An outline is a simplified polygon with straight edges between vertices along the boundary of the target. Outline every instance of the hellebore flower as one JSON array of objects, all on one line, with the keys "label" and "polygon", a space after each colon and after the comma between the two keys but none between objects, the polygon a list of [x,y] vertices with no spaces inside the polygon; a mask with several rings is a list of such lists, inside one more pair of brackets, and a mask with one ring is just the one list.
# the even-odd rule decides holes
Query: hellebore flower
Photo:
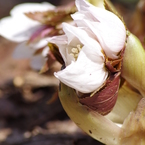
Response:
[{"label": "hellebore flower", "polygon": [[[44,64],[47,58],[46,58],[49,54],[49,47],[47,46],[47,42],[46,40],[47,38],[55,35],[59,35],[63,33],[62,31],[61,22],[63,21],[67,22],[71,21],[70,14],[71,14],[76,11],[75,10],[74,3],[68,4],[70,5],[60,7],[56,7],[46,2],[42,2],[44,3],[26,3],[18,5],[13,8],[10,13],[11,16],[4,18],[0,20],[0,35],[12,41],[17,42],[22,42],[21,44],[17,46],[13,54],[15,58],[28,58],[32,59],[31,63],[33,68],[36,69],[40,69]],[[49,58],[52,59],[54,58]]]},{"label": "hellebore flower", "polygon": [[[89,8],[92,6],[85,1],[76,0],[78,12],[73,15],[72,16],[76,25],[72,26],[63,22],[63,28],[65,35],[54,37],[48,40],[49,42],[59,48],[60,55],[63,57],[64,65],[60,72],[55,73],[55,76],[60,80],[59,95],[60,100],[65,110],[71,119],[88,134],[92,137],[107,145],[134,145],[138,144],[140,145],[145,143],[145,131],[144,118],[145,110],[144,87],[143,89],[144,83],[142,78],[144,78],[144,59],[145,51],[141,45],[140,41],[133,35],[127,33],[123,24],[116,16],[107,16],[111,13],[109,11],[97,9],[97,13],[95,18],[95,8]],[[117,62],[121,56],[122,49],[123,51],[122,69],[116,70],[107,65],[107,61],[111,59],[112,64]],[[119,94],[117,101],[112,111],[110,109],[110,105],[107,101],[112,99],[117,94]],[[128,81],[120,85],[120,89],[118,90],[119,86],[120,72],[122,77]],[[113,39],[105,40],[108,38],[103,29],[103,25],[107,34],[112,35]],[[110,25],[107,29],[106,22],[110,18]],[[100,109],[94,109],[95,106],[90,106],[91,104],[96,105]],[[111,34],[109,28],[116,31]],[[103,15],[102,16],[102,11],[109,14]],[[93,73],[93,79],[88,75]],[[104,108],[109,106],[109,112]],[[116,123],[121,123],[122,127],[117,125]],[[112,91],[114,95],[110,96]],[[114,91],[115,86],[118,88]],[[133,59],[137,56],[137,60]],[[139,94],[136,89],[141,92]],[[95,84],[96,88],[92,85]],[[100,103],[96,103],[97,100]],[[103,105],[104,101],[106,105]],[[124,46],[126,46],[124,51]]]},{"label": "hellebore flower", "polygon": [[108,71],[105,66],[106,57],[107,58],[115,59],[119,57],[120,51],[124,48],[126,36],[126,32],[125,27],[121,20],[114,14],[104,9],[98,8],[92,5],[85,1],[81,0],[82,1],[76,0],[76,5],[78,10],[72,17],[76,26],[72,26],[63,22],[63,28],[65,35],[57,37],[53,37],[49,39],[49,42],[56,44],[59,48],[60,53],[65,63],[66,68],[54,74],[60,81],[79,92],[84,93],[90,93],[99,89],[105,82],[108,76]]},{"label": "hellebore flower", "polygon": [[[107,27],[105,24],[101,26],[105,20],[105,15],[103,20],[99,10],[100,18],[90,16],[95,15],[95,8],[89,8],[90,4],[82,0],[76,0],[76,4],[78,4],[78,12],[72,16],[76,24],[75,26],[71,26],[68,24],[63,23],[63,28],[65,35],[51,38],[50,43],[54,44],[58,47],[65,64],[60,72],[55,73],[55,76],[61,81],[59,89],[59,98],[65,110],[71,119],[90,136],[107,145],[134,145],[138,144],[141,145],[145,143],[145,127],[144,118],[145,110],[144,85],[144,59],[145,51],[140,42],[135,36],[130,33],[126,33],[124,25],[117,23],[116,28],[112,26],[114,19],[110,19],[111,27]],[[101,75],[99,81],[104,83],[97,86],[92,94],[90,85],[92,80],[86,75],[89,71],[93,74],[97,74]],[[114,28],[115,31],[119,30],[118,33],[120,39],[116,40],[117,36],[116,32],[112,33],[112,40],[109,41],[105,40],[107,35],[104,34],[103,28],[101,29],[105,25],[106,33],[110,34],[110,28]],[[121,59],[123,67],[120,69],[113,69],[110,64],[114,67],[120,59]],[[120,75],[125,79],[124,83],[120,85],[120,89],[118,91]],[[111,105],[116,95],[118,93],[118,98],[115,106]],[[95,63],[98,69],[93,69],[93,63]],[[92,25],[93,21],[97,21],[96,26]],[[79,10],[80,6],[83,9],[81,14]],[[93,84],[98,76],[94,76]],[[93,10],[93,15],[89,10]],[[100,69],[103,73],[99,74]],[[115,22],[121,22],[119,19]],[[109,17],[106,13],[107,18],[113,18]],[[82,15],[84,11],[86,15]],[[80,86],[84,86],[83,90]],[[116,123],[122,124],[118,126]],[[78,14],[80,16],[74,16]],[[97,25],[97,22],[101,24]],[[123,58],[121,58],[122,55],[123,52]],[[88,83],[85,83],[87,79]],[[136,56],[137,60],[134,59]],[[88,9],[88,14],[86,9]],[[111,62],[107,63],[111,60]]]}]

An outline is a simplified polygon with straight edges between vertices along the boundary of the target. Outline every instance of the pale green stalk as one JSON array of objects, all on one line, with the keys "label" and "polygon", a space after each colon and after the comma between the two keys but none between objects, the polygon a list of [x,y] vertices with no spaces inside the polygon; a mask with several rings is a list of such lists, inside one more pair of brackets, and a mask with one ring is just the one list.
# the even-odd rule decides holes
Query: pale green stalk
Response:
[{"label": "pale green stalk", "polygon": [[78,102],[78,98],[76,92],[71,88],[61,83],[59,94],[59,97],[61,102],[64,109],[67,113],[70,118],[85,132],[93,138],[105,144],[110,145],[118,145],[119,134],[120,132],[120,127],[119,127],[114,123],[108,119],[96,112],[90,110],[86,107],[82,105]]}]

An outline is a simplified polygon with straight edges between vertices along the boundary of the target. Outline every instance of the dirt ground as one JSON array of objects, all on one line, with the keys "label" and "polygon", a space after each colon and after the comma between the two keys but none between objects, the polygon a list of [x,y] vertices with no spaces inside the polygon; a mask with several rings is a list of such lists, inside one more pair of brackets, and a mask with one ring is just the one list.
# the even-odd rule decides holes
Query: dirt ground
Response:
[{"label": "dirt ground", "polygon": [[[16,60],[12,58],[12,54],[16,44],[8,41],[0,36],[0,145],[38,145],[42,144],[45,145],[86,145],[91,144],[100,145],[102,144],[93,139],[88,136],[77,127],[68,117],[64,111],[60,103],[56,93],[58,82],[53,76],[53,71],[59,68],[59,64],[54,64],[47,74],[41,75],[37,72],[32,70],[29,65],[29,60]],[[55,95],[56,100],[54,101],[50,98]]]}]

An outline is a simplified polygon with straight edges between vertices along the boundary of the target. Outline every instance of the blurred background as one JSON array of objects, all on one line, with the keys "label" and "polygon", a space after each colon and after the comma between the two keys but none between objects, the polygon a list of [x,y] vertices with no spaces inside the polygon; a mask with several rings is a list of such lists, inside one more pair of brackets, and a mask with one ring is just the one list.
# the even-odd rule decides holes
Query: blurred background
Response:
[{"label": "blurred background", "polygon": [[[91,144],[100,145],[102,144],[95,140],[94,140],[88,136],[83,132],[70,120],[65,112],[62,107],[59,101],[57,92],[58,86],[58,80],[54,78],[53,73],[54,71],[58,71],[61,67],[60,64],[56,63],[53,64],[47,73],[40,75],[38,72],[31,69],[29,64],[31,60],[25,59],[16,60],[11,56],[17,44],[13,42],[11,42],[0,36],[0,145],[41,145],[39,144],[48,145],[93,145]],[[145,13],[145,7],[144,0],[112,0],[112,2],[115,6],[118,11],[124,19],[126,24],[130,31],[138,36],[143,43],[145,31],[144,27]],[[0,0],[0,19],[4,17],[9,15],[9,11],[16,5],[21,3],[30,2],[42,2],[42,0]],[[66,4],[74,0],[45,0],[52,4],[57,6]]]},{"label": "blurred background", "polygon": [[38,0],[6,0],[2,1],[2,0],[0,2],[0,18],[5,17],[3,16],[8,16],[9,15],[9,11],[16,5],[21,3],[30,2],[45,2],[45,1],[57,6],[60,5],[66,4],[74,0],[44,0],[46,1]]},{"label": "blurred background", "polygon": [[[9,12],[15,5],[26,2],[44,2],[41,0],[6,0],[2,1],[2,0],[0,2],[0,18],[4,17],[5,16],[9,15]],[[121,4],[131,6],[129,5],[134,5],[140,0],[112,0],[113,3],[117,3],[119,2]],[[45,1],[57,6],[60,5],[66,4],[74,0],[45,0]]]}]

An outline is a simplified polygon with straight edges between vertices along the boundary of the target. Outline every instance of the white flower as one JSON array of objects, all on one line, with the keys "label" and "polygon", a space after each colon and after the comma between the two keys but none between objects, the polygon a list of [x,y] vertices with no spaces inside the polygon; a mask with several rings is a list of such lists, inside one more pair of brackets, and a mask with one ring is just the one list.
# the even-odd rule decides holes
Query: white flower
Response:
[{"label": "white flower", "polygon": [[118,17],[112,13],[104,9],[101,9],[93,6],[87,2],[83,0],[76,0],[76,5],[78,9],[78,12],[72,15],[73,19],[77,26],[72,26],[68,24],[64,23],[63,28],[65,35],[49,39],[49,42],[54,43],[57,45],[65,63],[66,68],[56,73],[55,72],[55,76],[62,82],[70,87],[74,88],[74,89],[83,93],[90,93],[100,88],[106,80],[108,76],[108,72],[105,66],[105,58],[103,52],[110,58],[115,59],[118,57],[117,55],[123,48],[125,44],[126,34],[124,25]]},{"label": "white flower", "polygon": [[42,24],[39,22],[32,20],[26,16],[25,15],[24,13],[28,12],[43,11],[44,11],[55,8],[51,4],[47,3],[23,3],[25,4],[20,4],[14,7],[10,12],[10,16],[4,18],[0,20],[0,35],[12,41],[19,42],[21,42],[29,39],[35,31],[39,29],[38,28],[42,27]]},{"label": "white flower", "polygon": [[[0,20],[0,35],[12,41],[20,43],[16,48],[14,51],[14,55],[13,53],[14,58],[29,58],[33,61],[31,61],[31,66],[33,69],[40,70],[41,68],[44,64],[46,60],[46,58],[45,58],[48,53],[47,41],[45,40],[48,38],[39,39],[41,40],[31,43],[26,42],[37,32],[45,28],[46,26],[37,21],[35,21],[27,17],[24,13],[33,12],[37,11],[41,12],[49,10],[56,8],[55,7],[49,3],[45,2],[42,3],[28,3],[20,4],[14,7],[10,12],[10,16],[4,18]],[[34,52],[41,48],[45,48],[44,49],[40,55],[33,56]]]},{"label": "white flower", "polygon": [[94,91],[102,85],[106,79],[108,75],[108,73],[105,69],[104,64],[104,60],[105,60],[102,52],[101,51],[101,47],[98,42],[89,36],[84,30],[74,26],[64,23],[63,26],[64,32],[67,34],[64,36],[54,37],[48,41],[51,41],[49,42],[56,43],[64,60],[67,67],[63,70],[56,73],[55,74],[56,77],[61,81],[67,85],[81,92],[86,93]]}]

